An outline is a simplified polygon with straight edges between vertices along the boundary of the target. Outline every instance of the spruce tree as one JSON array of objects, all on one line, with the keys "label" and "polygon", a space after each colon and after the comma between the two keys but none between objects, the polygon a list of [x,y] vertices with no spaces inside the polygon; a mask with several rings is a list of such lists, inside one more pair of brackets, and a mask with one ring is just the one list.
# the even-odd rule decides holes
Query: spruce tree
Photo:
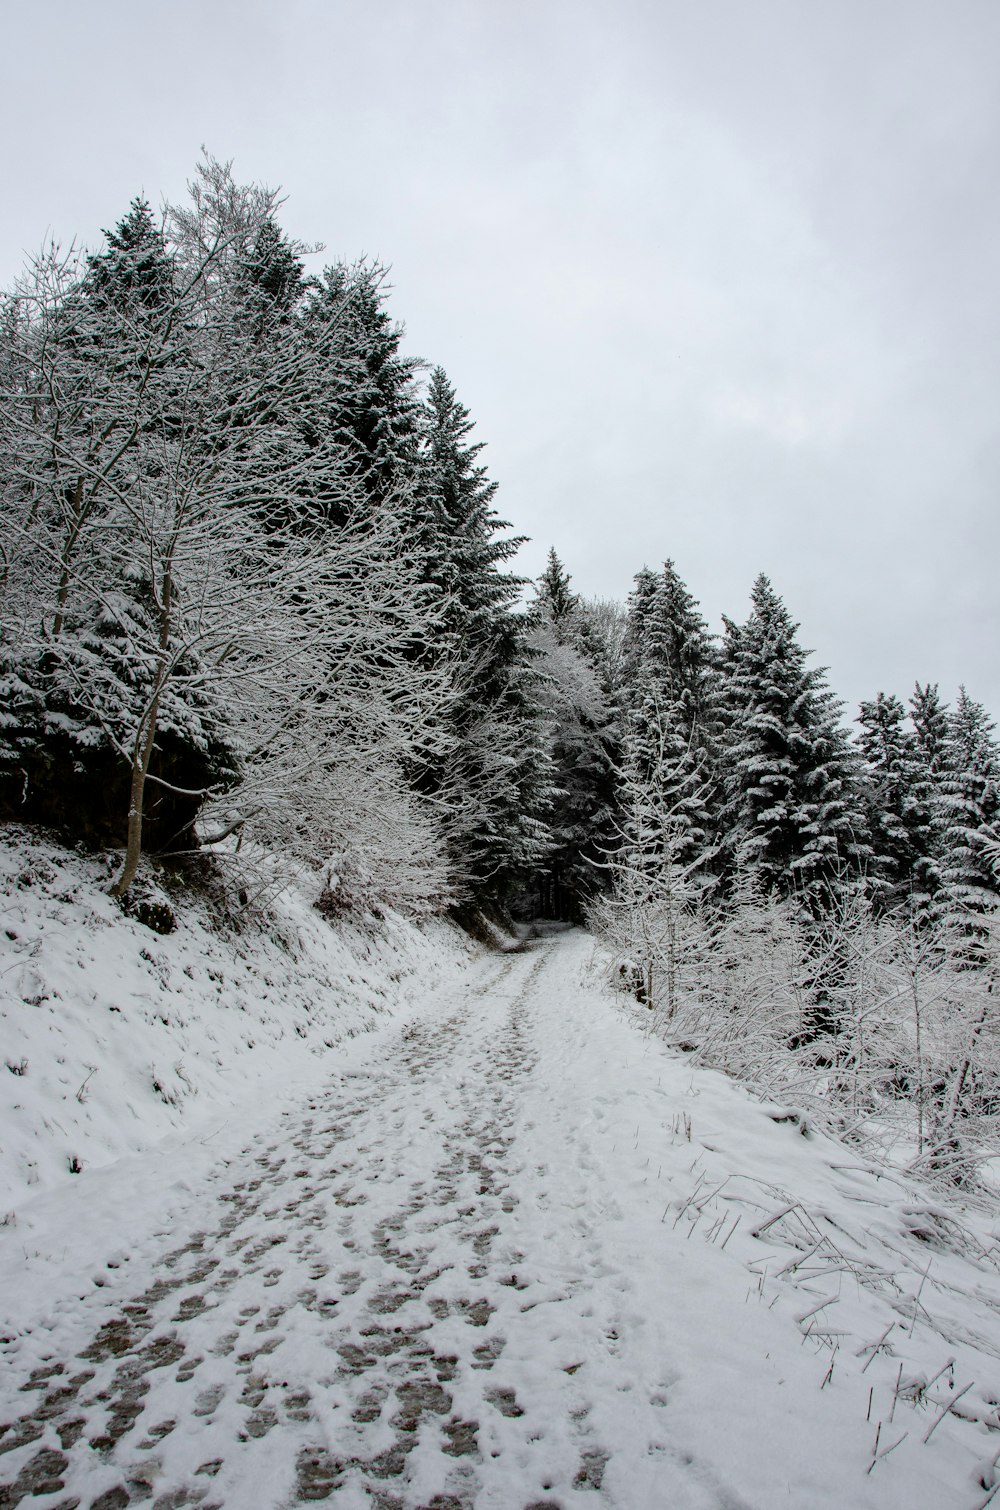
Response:
[{"label": "spruce tree", "polygon": [[553,780],[551,798],[545,816],[550,835],[549,854],[530,884],[528,906],[544,915],[580,921],[594,892],[603,884],[603,863],[614,840],[614,708],[601,682],[598,646],[587,614],[555,549],[550,549],[545,570],[537,580],[534,601],[530,608],[531,646],[537,657],[540,700],[548,714]]},{"label": "spruce tree", "polygon": [[[715,843],[717,784],[715,748],[718,690],[713,643],[694,599],[669,559],[659,574],[644,568],[637,576],[629,604],[626,706],[622,732],[622,766],[632,791],[648,793],[658,812],[670,812],[675,836],[674,857],[677,864],[711,863]],[[645,824],[638,812],[628,821],[637,832]],[[653,827],[658,833],[662,826],[658,819]]]},{"label": "spruce tree", "polygon": [[267,215],[257,229],[250,247],[241,259],[239,284],[250,308],[257,306],[264,322],[273,323],[276,312],[288,314],[297,306],[305,290],[304,265],[301,254],[306,249],[288,239],[272,215]]},{"label": "spruce tree", "polygon": [[352,267],[342,263],[326,268],[321,279],[310,286],[302,324],[307,338],[326,363],[324,399],[327,411],[324,429],[345,447],[356,473],[375,502],[394,497],[400,507],[408,506],[417,465],[420,399],[416,382],[422,363],[401,353],[404,328],[392,318],[387,307],[385,272],[378,264],[362,263]]},{"label": "spruce tree", "polygon": [[544,816],[549,794],[551,768],[546,715],[541,706],[525,616],[515,611],[524,580],[502,568],[522,543],[493,509],[497,486],[479,459],[483,444],[472,440],[473,421],[442,368],[433,369],[416,421],[419,446],[416,459],[413,520],[422,542],[427,580],[438,606],[440,642],[453,660],[453,697],[445,715],[447,752],[441,759],[428,761],[421,779],[423,791],[445,804],[450,846],[459,890],[504,899],[540,861],[550,841]]},{"label": "spruce tree", "polygon": [[914,816],[916,854],[914,859],[912,889],[914,904],[920,919],[925,922],[934,918],[944,905],[944,873],[946,842],[942,784],[948,759],[949,709],[942,699],[937,685],[916,683],[909,705],[913,739],[913,768],[910,786],[910,795]]},{"label": "spruce tree", "polygon": [[578,595],[572,590],[570,577],[554,548],[550,547],[545,568],[536,583],[536,608],[552,624],[559,627],[569,624],[578,614],[580,600]]},{"label": "spruce tree", "polygon": [[934,776],[939,775],[944,766],[950,730],[948,708],[942,701],[936,684],[927,683],[923,686],[917,682],[910,703],[910,716],[918,749],[925,765]]},{"label": "spruce tree", "polygon": [[129,211],[113,229],[104,231],[106,250],[87,256],[87,272],[81,291],[84,297],[95,304],[110,304],[122,310],[155,312],[170,307],[174,290],[174,262],[166,247],[163,229],[155,222],[149,202],[140,196],[132,201]]},{"label": "spruce tree", "polygon": [[873,899],[881,909],[903,903],[920,908],[927,907],[936,885],[931,857],[933,845],[931,825],[932,808],[927,786],[927,773],[915,735],[906,728],[906,709],[897,697],[879,692],[874,700],[860,704],[858,745],[864,759],[867,777],[867,805],[873,855],[866,874]]},{"label": "spruce tree", "polygon": [[744,626],[728,628],[722,676],[728,724],[723,755],[725,796],[722,817],[730,873],[750,872],[767,891],[798,898],[813,910],[822,909],[840,881],[863,873],[871,854],[859,785],[858,763],[840,723],[841,706],[828,690],[822,670],[806,666],[807,653],[798,645],[797,626],[763,574],[754,583],[751,614]]},{"label": "spruce tree", "polygon": [[432,370],[418,418],[420,442],[420,486],[429,503],[422,513],[428,544],[428,572],[446,597],[446,623],[468,641],[490,640],[497,615],[501,618],[516,601],[524,584],[521,578],[500,569],[524,543],[523,537],[508,535],[509,525],[496,514],[493,503],[498,488],[479,459],[484,443],[469,441],[475,425],[441,366]]},{"label": "spruce tree", "polygon": [[948,721],[948,733],[943,749],[943,767],[940,784],[943,843],[942,867],[944,883],[952,905],[980,913],[997,905],[998,886],[989,851],[991,841],[995,844],[1000,816],[1000,750],[994,737],[995,727],[982,704],[971,698],[963,686]]}]

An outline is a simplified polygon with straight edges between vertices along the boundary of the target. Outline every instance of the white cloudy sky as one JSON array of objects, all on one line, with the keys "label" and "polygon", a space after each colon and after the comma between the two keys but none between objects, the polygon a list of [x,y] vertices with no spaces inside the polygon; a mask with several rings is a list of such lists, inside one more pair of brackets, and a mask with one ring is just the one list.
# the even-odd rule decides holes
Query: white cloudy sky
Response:
[{"label": "white cloudy sky", "polygon": [[328,258],[374,254],[392,266],[394,312],[407,324],[407,350],[444,364],[477,421],[505,516],[532,538],[521,567],[535,575],[553,542],[585,594],[623,597],[638,566],[672,557],[710,619],[744,617],[752,577],[767,570],[847,700],[937,679],[950,697],[961,680],[1000,715],[997,588],[1000,358],[997,183],[1000,166],[1000,4],[995,0],[309,0],[36,0],[5,10],[0,78],[6,188],[0,227],[0,281],[6,283],[47,233],[94,243],[136,195],[178,197],[202,146],[287,193],[286,230],[326,244]]}]

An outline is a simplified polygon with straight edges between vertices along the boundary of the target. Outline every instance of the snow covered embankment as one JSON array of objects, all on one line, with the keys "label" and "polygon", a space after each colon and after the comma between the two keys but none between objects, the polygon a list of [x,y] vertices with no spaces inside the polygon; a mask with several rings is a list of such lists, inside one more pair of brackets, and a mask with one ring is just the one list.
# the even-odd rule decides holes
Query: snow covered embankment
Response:
[{"label": "snow covered embankment", "polygon": [[180,926],[165,936],[125,916],[105,893],[106,871],[101,861],[61,849],[16,826],[0,834],[0,1221],[28,1197],[158,1143],[171,1134],[211,1133],[236,1108],[254,1101],[278,1104],[316,1084],[335,1045],[433,997],[442,980],[452,980],[470,955],[469,940],[445,922],[415,926],[397,917],[330,926],[294,888],[272,903],[270,923],[248,921],[244,932],[221,932],[212,925],[207,898],[176,901]]}]

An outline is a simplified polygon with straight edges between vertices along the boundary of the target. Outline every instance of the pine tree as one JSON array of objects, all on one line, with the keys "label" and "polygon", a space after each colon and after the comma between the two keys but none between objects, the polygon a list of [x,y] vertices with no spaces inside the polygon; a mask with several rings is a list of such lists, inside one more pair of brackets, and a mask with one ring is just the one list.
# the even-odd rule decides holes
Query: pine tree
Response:
[{"label": "pine tree", "polygon": [[[669,559],[659,575],[644,568],[637,576],[629,604],[626,699],[622,733],[622,767],[634,791],[655,791],[655,807],[672,813],[675,859],[680,864],[710,864],[715,844],[717,786],[715,749],[718,690],[713,645],[696,603]],[[629,820],[633,828],[644,826],[637,813]]]},{"label": "pine tree", "polygon": [[615,778],[613,753],[615,737],[614,708],[601,683],[598,649],[589,618],[555,549],[550,549],[546,569],[537,580],[535,598],[530,608],[531,641],[540,674],[539,695],[550,719],[551,757],[554,769],[552,798],[545,816],[551,836],[549,855],[530,885],[528,906],[538,914],[580,921],[594,892],[604,883],[602,866],[614,841]]},{"label": "pine tree", "polygon": [[946,749],[950,732],[948,709],[941,699],[937,685],[928,683],[922,687],[918,681],[910,701],[910,714],[917,745],[925,765],[934,776],[942,771],[946,757]]},{"label": "pine tree", "polygon": [[104,231],[106,246],[105,251],[87,256],[87,271],[83,292],[92,302],[112,304],[122,310],[156,312],[171,306],[174,289],[174,262],[167,250],[162,228],[156,224],[148,201],[138,197],[132,201],[129,211],[113,229]]},{"label": "pine tree", "polygon": [[640,609],[637,615],[637,674],[654,678],[662,698],[675,710],[677,723],[682,733],[690,739],[697,729],[707,733],[717,699],[714,651],[707,627],[695,600],[680,578],[672,561],[668,560],[660,573],[650,581],[641,573]]},{"label": "pine tree", "polygon": [[404,328],[391,317],[386,304],[386,271],[376,263],[361,263],[352,267],[341,263],[325,268],[322,279],[310,286],[302,320],[304,333],[324,362],[325,432],[337,439],[350,455],[355,472],[375,502],[394,498],[399,507],[409,507],[416,472],[420,424],[420,399],[416,383],[422,363],[401,354]]},{"label": "pine tree", "polygon": [[427,534],[429,575],[447,597],[447,624],[468,641],[490,640],[495,620],[502,618],[517,600],[524,580],[500,568],[515,555],[525,539],[508,534],[509,526],[492,508],[498,486],[479,459],[484,443],[469,441],[475,425],[441,366],[433,368],[419,416],[421,486],[430,506],[424,510],[424,523]]},{"label": "pine tree", "polygon": [[930,921],[944,906],[944,866],[946,845],[942,785],[948,758],[949,710],[941,698],[937,684],[916,684],[909,705],[913,737],[914,766],[911,778],[910,795],[914,817],[916,854],[914,860],[912,888],[914,903],[923,921]]},{"label": "pine tree", "polygon": [[730,871],[755,873],[765,890],[799,898],[813,908],[821,908],[842,878],[860,874],[871,854],[859,787],[857,762],[840,721],[841,706],[827,689],[822,670],[806,666],[806,653],[797,642],[797,626],[763,574],[753,585],[751,618],[740,628],[728,627],[723,674],[728,723],[725,745],[725,800],[722,814]]},{"label": "pine tree", "polygon": [[1000,814],[1000,750],[994,737],[995,727],[983,707],[962,688],[948,722],[948,734],[942,750],[941,795],[941,822],[943,834],[943,879],[951,903],[976,913],[996,907],[999,887],[989,854],[990,840],[995,842]]},{"label": "pine tree", "polygon": [[578,613],[580,600],[578,595],[572,590],[570,577],[554,548],[550,546],[545,569],[536,581],[536,608],[557,628],[569,624]]},{"label": "pine tree", "polygon": [[272,323],[276,312],[290,313],[297,306],[305,290],[304,265],[301,254],[306,249],[289,240],[277,223],[272,214],[264,217],[253,238],[252,245],[243,257],[239,280],[240,289],[250,308],[257,307],[264,322]]},{"label": "pine tree", "polygon": [[867,766],[867,807],[873,854],[867,877],[872,896],[881,908],[904,902],[915,907],[926,907],[932,894],[930,806],[926,789],[926,772],[916,737],[906,727],[906,709],[897,697],[880,692],[874,701],[863,702],[860,708],[858,745]]},{"label": "pine tree", "polygon": [[638,681],[642,667],[649,657],[649,635],[653,612],[653,603],[658,587],[658,574],[644,565],[635,575],[633,589],[628,598],[623,651],[624,672],[623,687],[627,698],[630,686]]},{"label": "pine tree", "polygon": [[717,690],[713,645],[703,618],[670,560],[658,574],[645,567],[637,575],[629,603],[625,636],[621,742],[617,773],[617,844],[606,860],[611,893],[597,902],[594,923],[641,976],[635,983],[640,999],[671,1018],[703,959],[702,905],[714,852],[715,767]]},{"label": "pine tree", "polygon": [[546,717],[538,697],[538,677],[527,638],[527,622],[514,609],[524,581],[502,568],[522,543],[493,509],[497,486],[479,460],[483,443],[472,441],[473,422],[442,368],[433,369],[417,422],[419,443],[412,519],[421,539],[427,580],[439,606],[441,639],[453,661],[453,696],[446,715],[448,752],[442,760],[428,762],[420,782],[425,793],[446,804],[450,845],[458,889],[504,899],[539,862],[550,841],[544,818],[551,778]]}]

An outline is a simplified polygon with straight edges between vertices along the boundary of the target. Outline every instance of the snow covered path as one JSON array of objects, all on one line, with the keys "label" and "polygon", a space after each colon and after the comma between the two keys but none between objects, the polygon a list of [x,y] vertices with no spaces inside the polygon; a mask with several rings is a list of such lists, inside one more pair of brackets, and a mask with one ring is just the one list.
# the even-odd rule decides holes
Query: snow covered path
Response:
[{"label": "snow covered path", "polygon": [[[693,1072],[622,1018],[588,973],[591,942],[575,933],[481,963],[462,987],[389,1030],[332,1052],[326,1084],[308,1103],[262,1123],[268,1133],[192,1186],[169,1241],[118,1234],[123,1249],[93,1284],[87,1271],[47,1303],[27,1277],[0,1354],[0,1507],[109,1510],[130,1504],[259,1510],[318,1501],[383,1510],[536,1510],[603,1505],[625,1510],[861,1510],[868,1506],[939,1510],[987,1503],[1000,1378],[1000,1281],[993,1263],[919,1246],[911,1266],[891,1198],[870,1171],[846,1168],[838,1145],[804,1138],[719,1077]],[[940,1260],[940,1294],[952,1297],[946,1325],[925,1323],[918,1282],[930,1257]],[[805,1243],[796,1231],[819,1201],[840,1238]],[[949,1413],[924,1445],[937,1407],[972,1377],[963,1415]]]}]

